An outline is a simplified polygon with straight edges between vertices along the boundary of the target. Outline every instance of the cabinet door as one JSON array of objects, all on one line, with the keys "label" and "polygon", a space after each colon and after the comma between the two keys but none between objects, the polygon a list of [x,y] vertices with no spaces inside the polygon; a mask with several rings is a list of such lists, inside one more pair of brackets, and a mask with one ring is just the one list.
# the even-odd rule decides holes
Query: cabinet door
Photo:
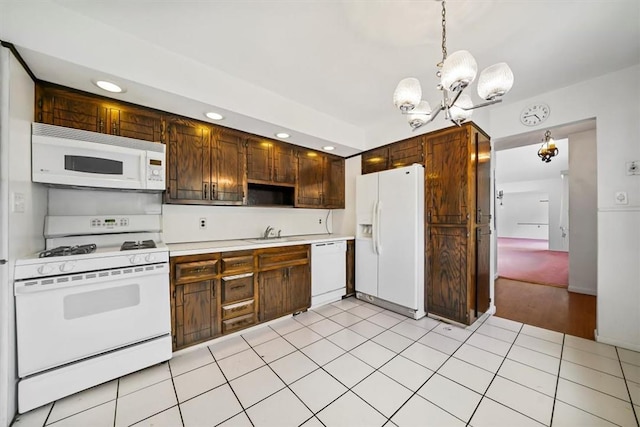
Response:
[{"label": "cabinet door", "polygon": [[260,305],[259,306],[260,317],[259,320],[262,322],[275,319],[287,313],[289,305],[287,287],[285,276],[287,268],[284,268],[261,272],[258,275]]},{"label": "cabinet door", "polygon": [[59,89],[38,86],[36,97],[36,121],[43,123],[101,133],[107,132],[107,109],[97,100],[84,95],[69,91],[63,91]]},{"label": "cabinet door", "polygon": [[474,134],[476,141],[476,194],[476,223],[479,225],[489,225],[491,221],[491,216],[490,212],[491,206],[491,197],[490,193],[491,187],[491,152],[490,141],[488,137],[481,133],[476,131]]},{"label": "cabinet door", "polygon": [[217,280],[208,280],[175,286],[175,322],[176,328],[174,332],[175,336],[175,345],[177,349],[210,339],[219,334],[219,325],[217,311],[218,304],[217,299]]},{"label": "cabinet door", "polygon": [[347,240],[346,263],[346,295],[350,295],[355,293],[355,240]]},{"label": "cabinet door", "polygon": [[296,206],[305,207],[321,207],[323,204],[323,184],[324,180],[323,171],[324,156],[312,151],[300,151],[298,154],[298,184],[296,187]]},{"label": "cabinet door", "polygon": [[273,143],[267,140],[249,139],[247,142],[247,176],[249,180],[259,181],[263,181],[267,182],[271,181],[271,173],[272,167],[271,150]]},{"label": "cabinet door", "polygon": [[395,143],[389,146],[389,168],[395,168],[408,166],[414,163],[424,164],[424,156],[423,152],[424,150],[423,137],[416,137]]},{"label": "cabinet door", "polygon": [[452,130],[448,130],[427,137],[426,181],[426,206],[427,222],[434,224],[465,224],[469,221],[467,204],[468,178],[467,164],[468,152],[468,128],[457,128]]},{"label": "cabinet door", "polygon": [[201,125],[180,120],[174,120],[169,123],[168,130],[168,174],[169,178],[167,196],[169,202],[196,203],[210,200],[210,164],[211,160],[210,143],[210,129]]},{"label": "cabinet door", "polygon": [[228,132],[223,131],[216,137],[215,146],[215,159],[212,167],[211,184],[211,199],[224,202],[233,202],[233,204],[242,204],[244,197],[245,159],[246,159],[244,143],[240,137]]},{"label": "cabinet door", "polygon": [[109,125],[106,133],[126,137],[155,142],[164,142],[162,132],[162,118],[160,114],[150,110],[145,110],[133,108],[119,107],[119,108],[109,108]]},{"label": "cabinet door", "polygon": [[295,155],[295,151],[292,146],[280,144],[274,144],[272,152],[273,158],[273,182],[279,184],[286,184],[295,185],[296,181],[297,162],[297,158]]},{"label": "cabinet door", "polygon": [[310,268],[309,264],[303,265],[288,267],[286,270],[288,294],[289,293],[287,312],[294,312],[306,310],[311,306],[311,291]]},{"label": "cabinet door", "polygon": [[478,317],[487,311],[490,305],[490,241],[491,231],[489,225],[476,228],[476,248],[475,252],[476,260],[476,302],[475,306],[476,312],[476,317]]},{"label": "cabinet door", "polygon": [[361,158],[362,174],[372,173],[381,171],[389,169],[389,147],[383,147],[378,149],[372,150],[363,154]]},{"label": "cabinet door", "polygon": [[325,208],[332,208],[343,209],[345,205],[345,163],[344,159],[331,157],[327,157],[325,164],[324,181],[324,191],[323,189],[324,198],[323,203]]},{"label": "cabinet door", "polygon": [[427,257],[427,312],[462,323],[468,324],[467,299],[467,229],[463,227],[443,227],[431,226],[428,234]]}]

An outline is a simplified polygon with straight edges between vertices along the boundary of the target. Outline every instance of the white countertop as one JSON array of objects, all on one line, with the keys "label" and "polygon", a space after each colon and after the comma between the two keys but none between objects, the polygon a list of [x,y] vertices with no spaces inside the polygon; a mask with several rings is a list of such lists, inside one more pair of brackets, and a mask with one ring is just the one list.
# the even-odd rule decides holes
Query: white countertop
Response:
[{"label": "white countertop", "polygon": [[334,241],[355,239],[353,235],[327,234],[316,234],[312,235],[288,236],[280,238],[274,238],[262,241],[258,239],[246,239],[198,242],[178,243],[167,244],[171,256],[177,256],[192,255],[221,252],[232,251],[248,250],[271,247],[278,247]]}]

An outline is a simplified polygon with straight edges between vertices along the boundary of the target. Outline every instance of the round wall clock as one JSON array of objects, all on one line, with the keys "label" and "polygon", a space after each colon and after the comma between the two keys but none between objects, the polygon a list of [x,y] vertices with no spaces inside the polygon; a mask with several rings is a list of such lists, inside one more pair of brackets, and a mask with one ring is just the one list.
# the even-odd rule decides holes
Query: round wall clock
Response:
[{"label": "round wall clock", "polygon": [[524,125],[529,126],[534,126],[540,124],[548,118],[550,114],[550,108],[547,104],[541,103],[533,104],[527,107],[521,112],[520,116],[520,120]]}]

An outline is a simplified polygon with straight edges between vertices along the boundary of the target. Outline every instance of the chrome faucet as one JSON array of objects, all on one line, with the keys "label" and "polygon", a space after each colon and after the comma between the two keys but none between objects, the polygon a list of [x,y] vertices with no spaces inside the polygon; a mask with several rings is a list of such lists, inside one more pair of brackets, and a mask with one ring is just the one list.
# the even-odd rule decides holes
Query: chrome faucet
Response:
[{"label": "chrome faucet", "polygon": [[274,228],[270,226],[267,226],[266,230],[264,232],[263,238],[266,239],[268,239],[272,231],[274,231]]}]

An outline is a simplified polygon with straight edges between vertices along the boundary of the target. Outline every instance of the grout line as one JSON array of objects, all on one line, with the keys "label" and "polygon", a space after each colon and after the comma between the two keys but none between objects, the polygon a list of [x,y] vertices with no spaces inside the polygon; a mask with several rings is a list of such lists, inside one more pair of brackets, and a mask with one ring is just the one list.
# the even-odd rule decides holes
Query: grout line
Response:
[{"label": "grout line", "polygon": [[553,399],[552,411],[551,416],[550,425],[554,424],[553,423],[553,418],[555,413],[555,409],[557,398],[557,394],[559,385],[560,377],[560,373],[563,361],[563,358],[562,358],[564,350],[565,335],[563,333],[563,342],[561,347],[560,362],[558,366],[558,370],[556,380],[556,386]]},{"label": "grout line", "polygon": [[179,413],[182,425],[184,427],[184,421],[181,410],[179,397],[178,397],[176,388],[175,387],[174,377],[172,371],[169,361],[165,362],[167,363],[169,370],[170,375],[175,397],[176,397],[176,405],[178,408]]},{"label": "grout line", "polygon": [[117,413],[119,394],[120,378],[117,379],[116,391],[116,395],[114,411],[113,427],[116,427],[116,421]]},{"label": "grout line", "polygon": [[636,422],[640,425],[640,415],[636,412],[634,403],[631,394],[629,387],[628,382],[626,379],[625,373],[622,365],[622,361],[619,356],[618,347],[614,346],[616,353],[618,357],[618,361],[620,365],[620,368],[622,372],[623,378],[622,378],[628,393],[629,397],[629,402],[631,406],[632,412],[636,418]]},{"label": "grout line", "polygon": [[[49,410],[43,424],[43,427],[47,425],[47,422],[53,410],[54,404],[58,402],[56,401],[54,401]],[[114,419],[115,421],[115,416]]]}]

